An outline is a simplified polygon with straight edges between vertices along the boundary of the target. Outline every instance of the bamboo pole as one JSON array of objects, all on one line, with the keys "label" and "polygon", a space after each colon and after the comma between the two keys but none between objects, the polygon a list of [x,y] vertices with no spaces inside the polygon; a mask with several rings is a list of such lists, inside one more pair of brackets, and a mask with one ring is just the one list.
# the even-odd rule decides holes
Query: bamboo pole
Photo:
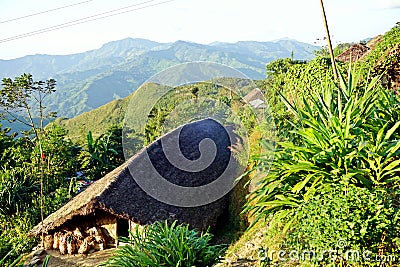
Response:
[{"label": "bamboo pole", "polygon": [[324,23],[325,28],[327,37],[329,51],[330,53],[330,57],[331,59],[334,76],[335,81],[339,80],[338,79],[338,75],[337,71],[336,64],[333,52],[332,44],[329,31],[326,15],[325,10],[323,3],[323,0],[320,0],[320,1],[322,12]]}]

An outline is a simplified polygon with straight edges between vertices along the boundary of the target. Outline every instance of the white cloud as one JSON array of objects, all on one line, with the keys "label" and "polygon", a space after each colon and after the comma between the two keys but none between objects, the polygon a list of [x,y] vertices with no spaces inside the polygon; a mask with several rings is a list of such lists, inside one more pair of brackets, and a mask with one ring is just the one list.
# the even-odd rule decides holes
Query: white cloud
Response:
[{"label": "white cloud", "polygon": [[[233,42],[244,40],[266,41],[281,38],[286,36],[301,41],[312,43],[318,38],[325,36],[319,1],[313,0],[283,0],[279,1],[265,0],[176,0],[171,2],[104,19],[69,27],[8,42],[0,43],[0,58],[7,59],[30,54],[42,53],[49,54],[69,54],[97,48],[107,42],[128,37],[139,37],[161,42],[171,42],[179,40],[207,43],[216,41]],[[352,42],[383,33],[389,29],[398,21],[399,13],[400,0],[326,0],[324,2],[333,42]],[[130,5],[134,2],[143,2],[143,0],[97,0],[86,4],[3,24],[0,33],[0,40],[33,31]],[[70,4],[71,0],[17,0],[0,0],[2,5],[0,9],[0,20],[5,20]]]},{"label": "white cloud", "polygon": [[389,9],[400,8],[400,0],[377,0],[378,3],[381,8],[387,8]]}]

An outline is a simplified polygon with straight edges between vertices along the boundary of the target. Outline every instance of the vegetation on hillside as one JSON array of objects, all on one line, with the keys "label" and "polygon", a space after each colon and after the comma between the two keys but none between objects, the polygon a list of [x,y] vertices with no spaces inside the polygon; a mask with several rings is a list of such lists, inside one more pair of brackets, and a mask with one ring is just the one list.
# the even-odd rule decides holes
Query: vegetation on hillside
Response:
[{"label": "vegetation on hillside", "polygon": [[0,172],[0,225],[1,229],[0,240],[0,259],[2,263],[11,262],[21,253],[30,249],[39,241],[32,238],[27,238],[26,233],[41,220],[41,206],[43,206],[43,216],[46,216],[60,207],[69,197],[68,190],[69,182],[67,178],[72,176],[78,165],[77,158],[77,151],[70,141],[65,138],[65,131],[61,128],[55,126],[41,134],[41,144],[44,155],[43,160],[45,164],[41,163],[39,144],[29,135],[25,135],[16,139],[11,136],[6,135],[8,129],[1,129],[2,133],[0,140],[1,151],[0,160],[2,168]]},{"label": "vegetation on hillside", "polygon": [[[44,120],[47,115],[53,115],[43,104],[43,98],[55,91],[55,80],[34,81],[31,75],[24,74],[14,80],[8,79],[3,79],[3,87],[0,91],[1,98],[0,105],[3,111],[13,123],[21,123],[31,129],[20,134],[10,133],[10,128],[0,128],[0,230],[0,265],[7,265],[19,259],[18,254],[28,251],[39,241],[34,238],[27,237],[26,233],[46,216],[58,209],[71,197],[77,192],[76,176],[78,171],[82,171],[87,179],[94,180],[99,179],[106,173],[110,171],[123,162],[121,132],[121,128],[113,127],[97,138],[93,138],[89,131],[87,143],[83,145],[74,144],[67,136],[66,130],[56,124],[44,128]],[[32,115],[35,111],[41,116],[35,121]]]},{"label": "vegetation on hillside", "polygon": [[[395,91],[383,87],[379,76],[369,76],[365,69],[370,66],[374,53],[385,54],[378,48],[384,46],[388,49],[400,41],[398,33],[400,27],[396,27],[383,36],[385,41],[363,61],[351,65],[346,75],[341,76],[337,83],[333,81],[329,60],[317,57],[309,63],[293,62],[289,59],[274,62],[267,66],[268,71],[274,71],[266,83],[269,98],[277,104],[274,108],[275,119],[280,133],[270,172],[259,180],[259,187],[250,195],[244,212],[248,212],[255,218],[254,225],[258,225],[255,221],[260,220],[267,222],[266,236],[270,238],[275,234],[274,242],[265,244],[267,250],[286,251],[285,261],[269,254],[264,263],[273,263],[278,265],[291,264],[306,266],[335,265],[348,266],[380,266],[384,264],[391,265],[396,262],[383,262],[393,255],[398,257],[400,252],[400,243],[398,237],[400,212],[399,208],[400,146],[399,98]],[[345,251],[357,251],[361,256],[355,259],[346,256]],[[261,156],[257,160],[259,169],[269,161]],[[316,253],[302,258],[304,251],[311,251]],[[288,251],[297,251],[296,255],[288,256]],[[369,253],[367,258],[362,256],[364,250]],[[347,64],[341,66],[341,73],[345,74],[344,69]],[[328,253],[333,250],[340,251],[332,255]]]},{"label": "vegetation on hillside", "polygon": [[[0,173],[1,177],[1,214],[0,257],[3,263],[11,264],[15,259],[19,260],[18,254],[29,250],[39,241],[34,238],[27,238],[25,234],[44,217],[58,209],[69,199],[82,190],[82,183],[88,184],[100,178],[124,162],[124,157],[122,147],[122,131],[121,127],[122,115],[125,112],[128,98],[120,101],[115,101],[89,114],[82,114],[77,121],[82,117],[86,124],[85,131],[80,130],[76,122],[63,121],[59,119],[47,126],[36,127],[36,122],[32,121],[35,128],[23,135],[9,134],[9,129],[2,129],[1,134],[2,160],[3,168]],[[193,100],[198,104],[202,103],[202,98],[214,99],[221,102],[223,106],[219,107],[220,112],[225,112],[226,106],[236,106],[235,110],[238,111],[243,107],[237,96],[232,97],[232,93],[228,90],[208,83],[200,83],[186,86],[180,86],[167,95],[156,104],[149,114],[146,127],[139,126],[143,133],[138,136],[139,148],[154,140],[164,133],[184,123],[182,115],[177,117],[170,113],[182,102],[188,101],[183,108],[190,108]],[[146,89],[135,93],[134,96],[146,100],[153,91],[159,89],[155,84],[149,84]],[[205,102],[204,111],[214,112],[218,111],[217,107]],[[29,76],[29,84],[42,84],[42,81],[34,82],[31,75],[27,76],[23,75],[16,80],[25,80]],[[254,122],[249,113],[240,114],[249,123]],[[2,104],[12,112],[16,112],[13,106],[8,106],[8,101]],[[149,103],[142,101],[137,107],[148,108]],[[167,128],[163,124],[167,114],[170,121]],[[76,130],[69,135],[63,126]],[[30,103],[30,95],[26,94],[27,100],[26,105]],[[225,119],[232,120],[228,114],[223,114]],[[107,126],[119,122],[101,133]],[[13,221],[12,225],[7,225],[5,221]],[[92,133],[91,129],[96,130],[96,135]],[[28,84],[27,89],[33,89]],[[40,213],[43,206],[43,214]],[[192,114],[187,114],[186,118]],[[251,123],[246,126],[251,127]],[[7,90],[6,86],[2,89]]]},{"label": "vegetation on hillside", "polygon": [[[254,182],[240,221],[247,217],[253,224],[251,229],[227,251],[237,253],[253,239],[262,240],[261,247],[255,249],[253,257],[259,265],[342,266],[381,266],[385,257],[393,255],[400,259],[400,177],[400,100],[398,94],[384,83],[385,67],[400,61],[386,53],[400,43],[400,26],[396,26],[382,37],[382,41],[360,63],[338,63],[341,75],[339,81],[334,82],[331,63],[324,50],[309,62],[291,59],[279,59],[267,65],[267,79],[258,83],[269,102],[278,132],[278,138],[272,163],[268,152],[254,156],[247,166],[254,167]],[[244,108],[242,99],[225,88],[206,82],[176,87],[150,108],[148,102],[155,90],[160,89],[154,84],[147,85],[149,90],[142,90],[125,99],[120,99],[71,120],[60,119],[44,128],[45,114],[54,115],[43,105],[43,97],[55,91],[55,80],[34,81],[31,75],[24,74],[13,80],[4,78],[0,104],[8,119],[20,120],[24,118],[20,113],[27,112],[27,120],[20,121],[32,130],[15,135],[7,128],[0,128],[0,265],[12,265],[20,260],[21,254],[28,251],[39,241],[25,234],[45,216],[56,210],[83,188],[78,188],[78,180],[83,179],[89,183],[100,178],[124,161],[122,146],[122,123],[126,108],[132,97],[143,99],[136,105],[140,111],[149,109],[147,122],[139,121],[137,131],[126,133],[134,135],[140,147],[151,142],[189,118],[195,119],[201,115],[191,108],[195,105],[218,114],[228,123],[237,124],[235,116],[242,121],[245,129],[250,133],[250,151],[258,151],[261,144],[267,152],[272,147],[263,139],[259,145],[256,140],[266,135],[262,127],[255,127],[255,115]],[[138,266],[206,266],[218,262],[222,247],[211,245],[211,234],[200,235],[183,225],[156,223],[132,234],[132,239],[106,263],[110,266],[131,260]],[[292,251],[313,251],[317,256],[287,258],[286,263],[276,256],[260,258],[256,249]],[[330,250],[368,252],[368,257],[349,258],[344,253],[326,254]],[[34,120],[30,110],[39,108],[40,120]],[[235,112],[225,114],[226,106]],[[389,266],[396,262],[384,262]]]}]

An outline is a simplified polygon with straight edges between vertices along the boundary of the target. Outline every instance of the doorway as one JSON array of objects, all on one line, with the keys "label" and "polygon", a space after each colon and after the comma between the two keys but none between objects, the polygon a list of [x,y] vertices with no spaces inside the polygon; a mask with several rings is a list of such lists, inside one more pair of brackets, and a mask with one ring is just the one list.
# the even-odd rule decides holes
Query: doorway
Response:
[{"label": "doorway", "polygon": [[117,218],[117,236],[120,237],[124,237],[128,238],[129,236],[129,221],[126,219]]}]

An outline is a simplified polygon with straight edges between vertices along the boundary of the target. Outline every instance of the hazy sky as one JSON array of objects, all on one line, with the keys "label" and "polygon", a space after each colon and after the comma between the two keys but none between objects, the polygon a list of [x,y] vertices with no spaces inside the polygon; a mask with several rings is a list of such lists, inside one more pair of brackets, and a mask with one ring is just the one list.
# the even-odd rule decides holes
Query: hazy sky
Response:
[{"label": "hazy sky", "polygon": [[[182,0],[172,0],[163,4],[166,0],[12,0],[0,0],[0,59],[9,59],[31,54],[69,54],[98,48],[104,43],[129,37],[144,38],[161,42],[170,42],[182,40],[204,43],[210,43],[215,41],[232,42],[244,40],[267,41],[287,37],[310,43],[314,43],[319,38],[325,37],[319,0]],[[324,0],[329,24],[334,45],[340,42],[354,42],[383,33],[400,21],[400,0]],[[103,15],[109,15],[130,10],[134,11],[94,21],[9,41],[13,37],[36,31],[88,17],[97,18],[96,14],[111,12]],[[12,19],[77,3],[81,4],[17,20]],[[110,12],[117,9],[120,11]]]}]

